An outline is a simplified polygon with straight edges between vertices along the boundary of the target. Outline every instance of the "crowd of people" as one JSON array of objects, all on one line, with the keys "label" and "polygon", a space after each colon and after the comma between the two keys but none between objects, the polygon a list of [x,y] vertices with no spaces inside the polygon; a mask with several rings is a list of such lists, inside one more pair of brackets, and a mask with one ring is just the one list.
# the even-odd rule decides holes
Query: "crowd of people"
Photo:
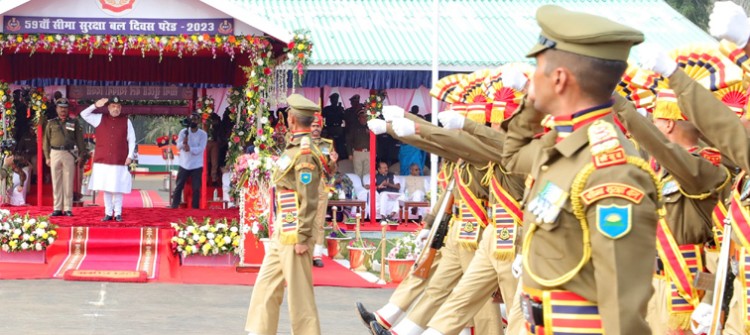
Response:
[{"label": "crowd of people", "polygon": [[[394,106],[383,107],[383,118],[363,122],[374,134],[388,134],[398,140],[441,157],[441,198],[425,218],[426,229],[418,234],[424,239],[446,225],[449,232],[442,244],[430,240],[429,247],[439,249],[432,264],[421,264],[400,284],[387,303],[373,313],[357,302],[357,310],[369,333],[374,334],[747,334],[749,277],[745,272],[750,260],[750,199],[747,87],[742,86],[742,73],[750,74],[750,22],[741,7],[729,1],[716,2],[710,21],[710,33],[724,40],[716,50],[689,50],[672,57],[657,47],[645,47],[635,76],[628,64],[631,48],[645,41],[641,31],[599,16],[545,4],[535,14],[542,32],[528,56],[536,59],[536,68],[527,72],[520,64],[501,67],[502,95],[473,91],[485,95],[479,120],[463,100],[450,100],[451,110],[439,112],[440,128]],[[277,189],[300,201],[287,209],[299,219],[277,220],[269,255],[264,260],[252,296],[245,329],[251,334],[276,334],[285,281],[293,334],[321,334],[310,274],[311,255],[307,252],[315,235],[316,182],[329,175],[328,159],[306,135],[316,105],[300,96],[289,99],[293,128],[300,137],[284,154],[296,157],[274,172]],[[378,163],[377,187],[383,197],[400,187],[384,163]],[[716,274],[709,284],[695,279],[705,272]],[[451,213],[440,213],[438,204],[452,204]],[[450,220],[436,219],[449,214]]]}]

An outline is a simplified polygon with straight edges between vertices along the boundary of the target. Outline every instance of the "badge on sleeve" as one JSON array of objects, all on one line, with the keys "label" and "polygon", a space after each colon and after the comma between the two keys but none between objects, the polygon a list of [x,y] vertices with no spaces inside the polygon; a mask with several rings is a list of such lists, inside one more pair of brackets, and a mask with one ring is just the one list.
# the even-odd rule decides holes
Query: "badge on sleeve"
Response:
[{"label": "badge on sleeve", "polygon": [[614,205],[596,205],[596,224],[597,228],[601,234],[612,239],[618,239],[626,235],[631,230],[632,224],[632,218],[631,214],[632,210],[632,203],[625,206],[620,206],[612,204]]},{"label": "badge on sleeve", "polygon": [[300,173],[299,177],[301,182],[306,185],[310,183],[312,180],[312,173],[309,171],[304,171]]}]

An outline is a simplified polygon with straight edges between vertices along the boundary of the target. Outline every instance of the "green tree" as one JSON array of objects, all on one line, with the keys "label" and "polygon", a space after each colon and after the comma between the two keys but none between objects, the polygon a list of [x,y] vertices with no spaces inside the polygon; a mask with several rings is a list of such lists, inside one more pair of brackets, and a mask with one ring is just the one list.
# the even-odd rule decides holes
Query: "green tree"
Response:
[{"label": "green tree", "polygon": [[713,0],[665,0],[668,4],[703,30],[707,30],[708,26],[708,18],[710,14],[710,10],[713,5]]}]

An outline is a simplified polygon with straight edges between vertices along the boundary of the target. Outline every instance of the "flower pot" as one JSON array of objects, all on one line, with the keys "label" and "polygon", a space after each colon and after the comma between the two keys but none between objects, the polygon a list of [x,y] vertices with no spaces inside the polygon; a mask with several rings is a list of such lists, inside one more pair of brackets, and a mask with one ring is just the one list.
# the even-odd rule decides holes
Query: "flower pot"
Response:
[{"label": "flower pot", "polygon": [[356,228],[356,223],[345,223],[346,229],[349,230],[354,231]]},{"label": "flower pot", "polygon": [[389,223],[388,225],[388,229],[392,231],[394,231],[398,230],[399,224],[397,223]]},{"label": "flower pot", "polygon": [[337,238],[328,236],[326,238],[327,244],[328,256],[333,259],[345,259],[345,256],[341,254],[342,249],[351,238],[352,237]]},{"label": "flower pot", "polygon": [[234,267],[239,260],[238,256],[232,253],[233,254],[228,254],[210,255],[206,256],[198,254],[189,255],[185,257],[181,257],[181,262],[183,266],[209,266],[230,267]]},{"label": "flower pot", "polygon": [[46,263],[46,250],[39,251],[33,250],[29,250],[25,251],[10,252],[0,251],[0,262],[7,263],[23,263],[42,264]]},{"label": "flower pot", "polygon": [[356,271],[367,271],[370,266],[371,258],[370,251],[375,250],[375,248],[363,248],[351,247],[347,246],[349,253],[350,269]]},{"label": "flower pot", "polygon": [[390,279],[392,283],[398,283],[402,282],[409,273],[413,266],[416,260],[412,259],[395,259],[387,258],[388,263],[389,273]]}]

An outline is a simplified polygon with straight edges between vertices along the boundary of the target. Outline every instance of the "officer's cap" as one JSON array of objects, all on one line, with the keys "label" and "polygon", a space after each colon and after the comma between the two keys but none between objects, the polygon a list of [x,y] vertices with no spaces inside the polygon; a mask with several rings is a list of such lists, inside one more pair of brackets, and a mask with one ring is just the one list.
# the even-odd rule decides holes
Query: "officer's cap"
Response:
[{"label": "officer's cap", "polygon": [[110,98],[109,97],[107,104],[107,105],[112,104],[122,104],[123,100],[118,96],[114,96]]},{"label": "officer's cap", "polygon": [[56,106],[61,107],[69,107],[69,101],[65,98],[61,98],[57,100],[56,105]]},{"label": "officer's cap", "polygon": [[306,116],[314,116],[315,113],[320,111],[320,106],[310,100],[299,94],[293,94],[286,98],[288,103],[291,110],[302,114]]},{"label": "officer's cap", "polygon": [[548,49],[557,49],[580,55],[606,60],[627,61],[631,47],[644,41],[644,36],[642,32],[600,16],[579,12],[571,11],[555,5],[546,5],[539,8],[536,15],[537,21],[542,30],[538,42],[526,56],[533,57]]},{"label": "officer's cap", "polygon": [[358,94],[356,94],[352,96],[349,100],[351,101],[356,100],[360,100],[360,95]]}]

